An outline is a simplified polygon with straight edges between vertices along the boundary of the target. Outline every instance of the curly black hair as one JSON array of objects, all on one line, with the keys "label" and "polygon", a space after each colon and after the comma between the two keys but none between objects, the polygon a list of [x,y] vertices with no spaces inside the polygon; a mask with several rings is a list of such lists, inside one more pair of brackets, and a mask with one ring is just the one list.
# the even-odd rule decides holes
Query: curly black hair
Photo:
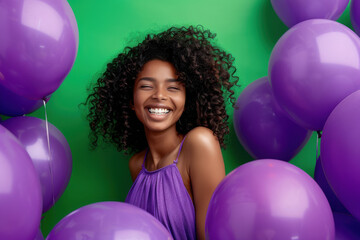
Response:
[{"label": "curly black hair", "polygon": [[114,143],[118,150],[127,153],[137,152],[147,148],[147,143],[143,126],[130,107],[133,100],[133,87],[138,74],[147,61],[156,59],[169,62],[175,67],[178,78],[186,87],[186,98],[185,109],[176,126],[177,130],[180,134],[185,134],[197,126],[203,126],[211,129],[220,142],[221,147],[225,147],[224,136],[230,132],[227,124],[228,116],[225,109],[226,101],[230,101],[234,107],[236,100],[232,88],[240,80],[235,75],[236,69],[233,64],[234,58],[229,54],[219,48],[212,43],[216,35],[200,26],[190,26],[188,27],[173,27],[163,32],[156,34],[148,34],[142,42],[133,47],[128,47],[108,64],[106,70],[95,84],[85,103],[90,108],[87,116],[91,130],[90,135],[92,148],[96,148],[100,135],[105,142]]}]

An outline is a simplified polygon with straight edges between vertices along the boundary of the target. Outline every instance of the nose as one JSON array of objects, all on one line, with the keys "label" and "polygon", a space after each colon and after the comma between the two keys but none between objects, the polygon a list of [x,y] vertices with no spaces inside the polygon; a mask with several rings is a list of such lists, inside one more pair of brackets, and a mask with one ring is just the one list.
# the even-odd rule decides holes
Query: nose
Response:
[{"label": "nose", "polygon": [[167,98],[166,90],[162,88],[157,88],[159,89],[156,89],[152,97],[155,99],[162,100],[166,100]]}]

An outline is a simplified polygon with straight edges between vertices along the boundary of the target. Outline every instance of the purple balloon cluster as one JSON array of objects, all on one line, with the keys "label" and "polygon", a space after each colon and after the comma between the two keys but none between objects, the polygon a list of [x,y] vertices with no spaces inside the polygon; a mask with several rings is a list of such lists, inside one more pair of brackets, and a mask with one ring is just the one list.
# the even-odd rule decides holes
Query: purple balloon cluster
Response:
[{"label": "purple balloon cluster", "polygon": [[[357,142],[360,135],[360,38],[352,30],[334,20],[339,17],[348,4],[348,0],[315,1],[305,0],[272,0],[273,7],[285,24],[291,27],[277,42],[271,54],[268,69],[268,77],[258,79],[244,89],[237,101],[238,108],[234,113],[234,127],[241,144],[256,159],[272,158],[264,160],[257,160],[239,167],[226,177],[216,190],[211,200],[206,221],[206,234],[209,239],[335,239],[334,228],[336,232],[336,239],[360,239],[360,160],[360,154]],[[281,164],[271,159],[289,160],[299,151],[306,142],[310,131],[323,131],[321,143],[321,157],[317,162],[314,180],[304,177],[300,170],[285,162]],[[351,20],[355,30],[359,35],[360,17],[360,0],[353,0],[351,6]],[[295,206],[300,197],[303,201]]]},{"label": "purple balloon cluster", "polygon": [[289,29],[277,42],[271,54],[269,65],[269,77],[275,99],[297,124],[307,129],[319,131],[323,129],[325,122],[329,115],[338,103],[351,93],[360,89],[360,39],[352,30],[341,24],[330,20],[320,19],[315,19],[302,22]]},{"label": "purple balloon cluster", "polygon": [[[349,212],[360,221],[360,180],[359,176],[360,166],[357,142],[360,131],[358,124],[360,120],[359,110],[360,98],[360,39],[352,30],[339,23],[330,20],[320,19],[314,19],[301,22],[294,26],[281,37],[274,48],[269,63],[269,77],[275,99],[288,114],[298,125],[311,130],[323,131],[321,145],[321,158],[315,179],[323,188],[334,211]],[[352,20],[353,24],[360,20],[355,8],[358,4],[355,0],[352,4]],[[325,180],[321,180],[319,176],[319,168],[324,171]],[[329,188],[325,187],[328,183]]]},{"label": "purple balloon cluster", "polygon": [[[14,240],[21,239],[33,239],[39,226],[41,213],[43,213],[50,209],[63,193],[70,179],[72,166],[72,158],[70,148],[65,138],[59,130],[51,124],[49,124],[49,141],[48,139],[45,121],[34,117],[16,117],[5,120],[0,126],[0,139],[1,143],[0,152],[0,193],[0,221],[2,223],[0,230],[0,239]],[[16,221],[18,225],[12,223],[9,219]],[[19,230],[24,229],[31,228],[31,231]],[[36,178],[35,182],[29,177]],[[33,216],[27,216],[27,212]]]},{"label": "purple balloon cluster", "polygon": [[10,131],[19,140],[30,156],[40,180],[42,190],[43,200],[42,213],[48,211],[60,197],[64,191],[70,179],[72,168],[72,157],[70,147],[62,133],[52,124],[48,123],[49,131],[49,143],[47,137],[46,122],[41,119],[33,117],[27,117],[16,117],[5,120],[2,125]]},{"label": "purple balloon cluster", "polygon": [[41,213],[47,211],[63,193],[70,179],[72,161],[70,148],[66,140],[60,131],[50,124],[48,130],[46,122],[40,119],[31,117],[15,117],[32,112],[43,105],[43,100],[48,101],[50,96],[60,85],[71,69],[76,57],[78,46],[78,31],[75,17],[70,6],[66,0],[51,1],[47,0],[18,0],[14,1],[0,1],[0,114],[14,117],[1,122],[0,133],[0,239],[12,240],[37,239],[43,239],[39,229]]}]

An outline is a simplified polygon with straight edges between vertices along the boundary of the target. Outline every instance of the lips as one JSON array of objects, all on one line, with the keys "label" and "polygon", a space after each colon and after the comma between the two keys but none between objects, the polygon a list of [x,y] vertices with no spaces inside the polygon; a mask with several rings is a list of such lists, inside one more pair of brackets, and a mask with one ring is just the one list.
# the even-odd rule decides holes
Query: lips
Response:
[{"label": "lips", "polygon": [[148,111],[149,117],[155,121],[161,121],[167,118],[168,115],[172,110],[173,109],[168,106],[163,104],[150,104],[152,105],[148,105],[144,108]]}]

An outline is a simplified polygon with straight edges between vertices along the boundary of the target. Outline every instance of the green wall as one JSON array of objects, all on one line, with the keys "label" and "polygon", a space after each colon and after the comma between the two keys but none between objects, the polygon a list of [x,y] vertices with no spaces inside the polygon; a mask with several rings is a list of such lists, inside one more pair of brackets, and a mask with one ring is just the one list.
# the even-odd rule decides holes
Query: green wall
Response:
[{"label": "green wall", "polygon": [[[145,33],[162,30],[174,25],[195,25],[200,24],[217,34],[217,43],[223,48],[232,53],[236,60],[237,73],[240,78],[241,87],[236,90],[236,97],[250,82],[267,75],[267,67],[272,48],[287,28],[278,18],[272,8],[269,0],[253,0],[249,1],[241,0],[184,0],[180,1],[166,0],[89,0],[85,1],[69,0],[71,6],[77,19],[80,37],[79,49],[76,61],[71,71],[60,87],[53,95],[47,106],[49,121],[57,127],[66,137],[71,147],[73,158],[73,169],[70,182],[65,192],[52,209],[45,213],[41,225],[44,236],[65,216],[79,207],[96,202],[114,200],[123,202],[132,183],[127,167],[129,157],[116,151],[113,146],[102,146],[94,151],[90,151],[88,136],[89,128],[86,119],[86,109],[78,105],[86,100],[88,84],[93,81],[104,71],[107,62],[126,46],[142,39]],[[252,160],[239,143],[233,130],[232,121],[233,110],[229,107],[231,133],[228,139],[228,147],[223,152],[227,174],[241,164]],[[316,137],[314,133],[307,145],[291,162],[313,175],[316,151]],[[350,27],[349,7],[338,21]],[[44,112],[42,108],[29,115],[44,119]]]}]

